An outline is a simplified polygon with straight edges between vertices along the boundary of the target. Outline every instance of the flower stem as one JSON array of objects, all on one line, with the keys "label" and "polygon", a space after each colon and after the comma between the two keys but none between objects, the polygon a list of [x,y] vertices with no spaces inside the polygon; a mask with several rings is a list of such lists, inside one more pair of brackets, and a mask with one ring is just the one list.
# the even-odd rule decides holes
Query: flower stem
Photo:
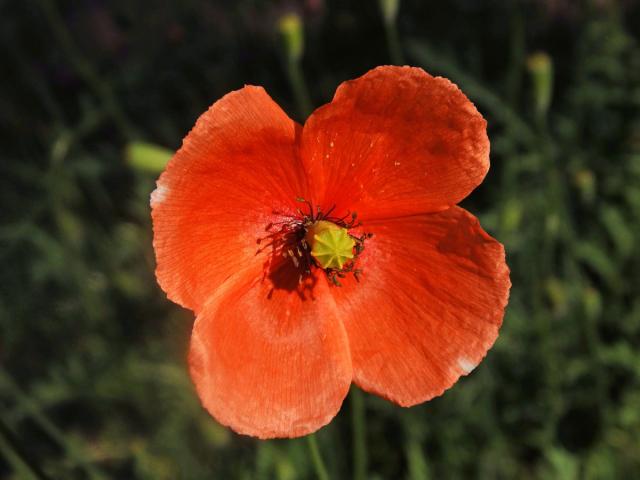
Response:
[{"label": "flower stem", "polygon": [[526,120],[521,116],[489,88],[480,82],[474,77],[463,70],[446,56],[440,54],[426,43],[409,40],[408,45],[408,52],[418,65],[430,70],[436,70],[440,73],[445,75],[461,87],[471,99],[492,114],[496,120],[504,125],[513,132],[513,136],[527,148],[537,148],[539,141],[538,137]]},{"label": "flower stem", "polygon": [[300,62],[292,59],[287,62],[287,72],[293,91],[298,110],[303,120],[308,117],[312,110],[310,98],[302,70]]},{"label": "flower stem", "polygon": [[20,475],[22,474],[37,480],[50,480],[49,476],[45,474],[35,460],[20,443],[19,439],[15,436],[0,418],[0,451],[14,468],[16,474]]},{"label": "flower stem", "polygon": [[318,480],[329,480],[329,476],[325,465],[322,459],[315,434],[311,434],[306,437],[311,455],[312,461],[315,471]]},{"label": "flower stem", "polygon": [[51,421],[41,409],[37,401],[29,395],[21,390],[11,376],[4,368],[0,367],[0,392],[6,393],[12,396],[17,403],[21,404],[24,411],[28,413],[30,417],[43,431],[47,435],[60,446],[70,461],[75,466],[81,466],[86,472],[86,477],[92,480],[106,480],[106,475],[93,464],[91,456],[85,448]]},{"label": "flower stem", "polygon": [[74,40],[54,0],[40,0],[40,6],[56,40],[69,63],[83,81],[90,87],[101,102],[105,110],[111,117],[116,127],[124,138],[132,140],[140,136],[138,131],[121,106],[110,84],[102,78],[91,63],[81,52]]},{"label": "flower stem", "polygon": [[400,0],[379,0],[379,5],[385,28],[385,35],[387,42],[388,51],[391,61],[395,65],[404,65],[404,60],[397,27],[397,17],[400,4]]},{"label": "flower stem", "polygon": [[365,417],[364,399],[361,392],[358,388],[353,387],[350,393],[351,408],[352,414],[353,448],[353,462],[354,466],[353,475],[354,480],[365,480],[367,472],[366,428]]},{"label": "flower stem", "polygon": [[399,38],[397,26],[395,22],[391,23],[387,22],[386,21],[385,26],[387,45],[391,61],[394,65],[404,65],[404,60]]}]

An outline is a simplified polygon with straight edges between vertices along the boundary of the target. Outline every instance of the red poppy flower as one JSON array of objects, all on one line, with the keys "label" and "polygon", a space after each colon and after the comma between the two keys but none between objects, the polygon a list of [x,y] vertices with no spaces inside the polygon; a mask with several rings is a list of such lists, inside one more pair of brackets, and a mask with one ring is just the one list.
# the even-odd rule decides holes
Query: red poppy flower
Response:
[{"label": "red poppy flower", "polygon": [[456,85],[416,68],[385,66],[339,86],[332,102],[316,110],[302,127],[290,119],[261,87],[247,86],[220,99],[201,116],[162,175],[151,198],[158,281],[170,299],[197,313],[189,354],[190,373],[204,407],[220,422],[242,433],[264,438],[302,436],[327,424],[339,410],[352,381],[365,390],[407,407],[436,397],[479,364],[497,337],[511,286],[503,246],[483,231],[475,217],[456,205],[482,181],[489,167],[489,146],[484,119]]}]

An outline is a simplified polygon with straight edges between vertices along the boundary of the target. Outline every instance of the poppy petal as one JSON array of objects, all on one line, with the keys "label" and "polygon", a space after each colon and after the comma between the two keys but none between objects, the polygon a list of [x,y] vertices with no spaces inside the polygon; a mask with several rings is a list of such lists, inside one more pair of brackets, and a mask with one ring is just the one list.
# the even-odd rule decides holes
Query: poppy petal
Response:
[{"label": "poppy petal", "polygon": [[293,214],[298,206],[296,197],[307,195],[307,183],[297,152],[296,136],[301,128],[286,115],[261,87],[247,86],[224,97],[215,103],[201,116],[160,178],[151,199],[158,281],[170,299],[197,312],[217,287],[234,272],[265,262],[265,256],[258,254],[257,240],[266,236],[265,227],[281,214]]},{"label": "poppy petal", "polygon": [[496,339],[501,325],[510,287],[510,279],[503,246],[482,230],[477,219],[462,208],[453,207],[443,212],[373,222],[365,227],[375,235],[366,242],[358,265],[363,271],[359,283],[352,277],[345,277],[342,288],[333,288],[332,292],[344,322],[350,342],[355,382],[364,389],[404,406],[411,406],[439,395],[479,364]]},{"label": "poppy petal", "polygon": [[224,284],[214,295],[197,317],[193,330],[189,359],[191,375],[203,405],[218,421],[240,433],[262,438],[295,437],[308,434],[327,424],[337,413],[348,391],[352,378],[352,370],[347,337],[323,274],[308,278],[300,285],[296,270],[285,264],[266,279],[260,280],[260,271],[250,275],[239,275]]},{"label": "poppy petal", "polygon": [[420,68],[384,66],[372,70],[360,78],[341,84],[331,102],[315,111],[304,125],[301,140],[301,151],[309,177],[313,180],[314,198],[327,208],[336,203],[336,211],[355,210],[361,218],[380,218],[444,210],[466,197],[483,179],[489,167],[489,142],[486,131],[486,121],[458,87],[446,79],[429,75]]}]

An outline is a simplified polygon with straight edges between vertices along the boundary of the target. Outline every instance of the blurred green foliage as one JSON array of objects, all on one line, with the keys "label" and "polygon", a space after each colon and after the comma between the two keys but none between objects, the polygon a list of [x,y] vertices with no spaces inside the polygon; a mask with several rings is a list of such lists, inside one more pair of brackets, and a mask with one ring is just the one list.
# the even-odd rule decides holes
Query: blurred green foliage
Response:
[{"label": "blurred green foliage", "polygon": [[[305,95],[316,105],[328,101],[337,85],[377,65],[403,60],[456,81],[489,120],[493,167],[484,183],[464,204],[480,217],[485,228],[506,245],[514,286],[500,339],[479,368],[440,398],[407,411],[369,395],[354,395],[335,420],[316,436],[331,478],[489,478],[628,479],[640,477],[640,60],[640,6],[631,1],[401,1],[396,16],[379,10],[395,2],[339,1],[271,2],[254,0],[162,2],[32,0],[0,3],[0,53],[3,65],[0,125],[0,478],[281,479],[314,478],[312,460],[305,440],[259,441],[233,434],[203,412],[186,373],[185,357],[192,315],[168,302],[155,283],[148,198],[167,148],[174,151],[199,114],[224,93],[248,83],[261,85],[293,115],[306,110]],[[290,14],[299,14],[304,26],[304,58],[284,51],[278,21]],[[359,435],[366,435],[366,466],[352,460],[364,457]]]}]

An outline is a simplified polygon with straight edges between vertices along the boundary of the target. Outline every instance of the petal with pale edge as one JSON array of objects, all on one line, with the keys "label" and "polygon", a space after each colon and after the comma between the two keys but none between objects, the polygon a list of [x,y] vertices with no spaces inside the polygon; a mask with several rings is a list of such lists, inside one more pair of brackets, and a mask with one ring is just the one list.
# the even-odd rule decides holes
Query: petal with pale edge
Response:
[{"label": "petal with pale edge", "polygon": [[299,205],[294,198],[307,195],[307,183],[297,152],[296,136],[300,128],[273,101],[262,88],[249,86],[225,96],[214,104],[201,116],[160,178],[151,199],[158,281],[170,299],[198,312],[212,293],[233,273],[266,262],[268,250],[258,254],[257,239],[267,237],[265,227],[272,221],[277,221],[281,214],[294,214]]},{"label": "petal with pale edge", "polygon": [[367,242],[358,266],[364,270],[359,283],[349,277],[345,278],[343,287],[331,290],[346,328],[350,343],[355,382],[364,389],[404,406],[415,405],[439,395],[478,365],[496,339],[500,329],[511,283],[503,246],[482,230],[476,218],[462,208],[453,207],[447,211],[373,222],[365,227],[375,235]]},{"label": "petal with pale edge", "polygon": [[297,271],[289,264],[285,264],[262,280],[260,272],[237,276],[220,288],[199,314],[194,325],[189,359],[191,375],[203,405],[218,421],[240,433],[262,438],[295,437],[308,434],[327,424],[337,413],[348,391],[353,376],[348,343],[344,327],[338,317],[324,274],[319,273],[299,284]]},{"label": "petal with pale edge", "polygon": [[336,203],[337,211],[356,210],[362,219],[383,218],[443,210],[459,202],[481,183],[489,167],[489,143],[486,131],[486,122],[474,106],[455,84],[443,78],[431,76],[419,68],[385,66],[376,68],[359,78],[340,85],[332,101],[314,112],[304,125],[301,140],[302,157],[309,175],[313,179],[314,197],[325,209]]}]

